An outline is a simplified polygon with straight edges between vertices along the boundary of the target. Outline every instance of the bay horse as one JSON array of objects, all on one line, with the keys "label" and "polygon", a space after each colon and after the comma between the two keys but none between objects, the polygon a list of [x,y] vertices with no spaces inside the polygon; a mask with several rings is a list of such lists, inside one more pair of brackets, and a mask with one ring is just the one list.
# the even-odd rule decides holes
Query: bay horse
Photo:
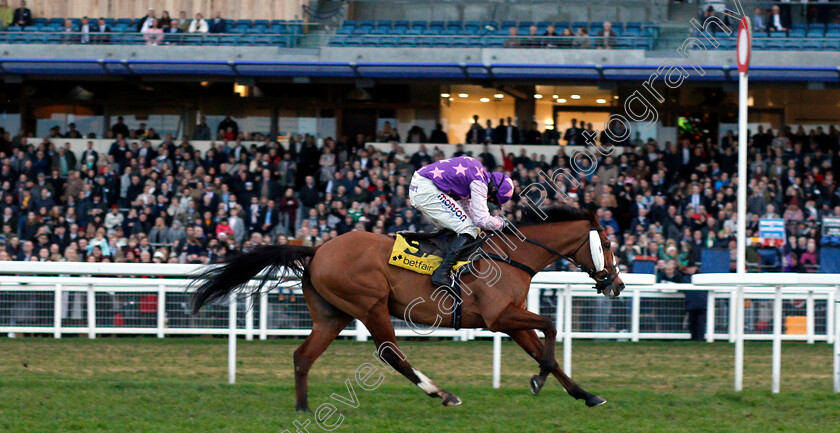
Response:
[{"label": "bay horse", "polygon": [[[377,350],[381,359],[432,397],[441,398],[444,407],[461,404],[460,398],[438,386],[408,363],[397,347],[391,316],[423,325],[438,325],[441,321],[441,310],[435,302],[415,302],[418,298],[435,299],[435,290],[428,276],[387,264],[394,241],[394,237],[366,232],[354,231],[343,234],[318,247],[288,246],[265,246],[228,259],[224,264],[210,267],[194,281],[193,309],[196,313],[206,303],[222,299],[255,278],[262,281],[257,287],[250,286],[251,295],[258,293],[269,279],[293,274],[301,278],[303,294],[313,321],[312,332],[293,354],[297,410],[308,410],[307,381],[309,371],[314,362],[355,317],[366,326],[378,348],[388,345],[392,350]],[[548,374],[552,373],[572,397],[583,400],[589,408],[606,403],[605,399],[585,391],[560,369],[554,354],[556,331],[551,320],[524,309],[532,275],[560,258],[571,260],[595,280],[597,289],[609,297],[617,297],[624,287],[603,229],[594,213],[566,205],[544,210],[525,211],[518,227],[508,226],[501,232],[490,232],[482,249],[492,246],[497,254],[493,260],[486,255],[470,264],[471,270],[460,277],[461,285],[469,288],[461,297],[463,328],[483,328],[507,334],[539,363],[540,371],[530,381],[531,392],[537,396]],[[542,330],[546,343],[540,341],[535,330]],[[493,269],[497,270],[495,279],[487,280]]]}]

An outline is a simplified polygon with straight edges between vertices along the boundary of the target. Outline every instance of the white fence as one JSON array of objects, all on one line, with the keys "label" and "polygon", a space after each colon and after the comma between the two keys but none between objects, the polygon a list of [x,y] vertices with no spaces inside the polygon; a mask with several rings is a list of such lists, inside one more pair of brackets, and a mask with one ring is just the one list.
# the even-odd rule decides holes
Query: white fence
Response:
[{"label": "white fence", "polygon": [[[636,341],[643,339],[689,339],[685,325],[684,291],[708,289],[706,341],[725,340],[736,343],[736,390],[740,390],[738,370],[743,368],[743,340],[774,340],[773,389],[777,393],[782,340],[834,343],[835,390],[840,392],[840,349],[836,335],[839,330],[840,275],[808,275],[779,277],[775,274],[749,274],[739,279],[735,274],[697,275],[693,284],[655,284],[652,274],[622,274],[627,287],[619,299],[607,299],[593,291],[591,280],[583,273],[542,272],[535,277],[528,298],[528,310],[554,319],[558,338],[564,345],[563,368],[571,375],[572,338],[600,338]],[[65,263],[0,262],[0,294],[0,333],[52,334],[56,339],[65,334],[86,334],[90,339],[105,334],[148,334],[163,338],[168,335],[223,335],[265,339],[269,336],[306,336],[310,333],[311,323],[303,298],[293,282],[285,282],[258,297],[241,297],[206,306],[198,316],[189,315],[189,295],[185,289],[199,267],[190,265]],[[463,341],[478,338],[494,338],[494,385],[498,384],[501,367],[500,335],[487,330],[413,329],[401,320],[393,319],[399,337],[448,337]],[[357,320],[339,335],[365,342],[370,334]],[[235,338],[230,338],[230,381],[235,379]],[[805,319],[804,330],[792,324],[784,329],[785,318]]]}]

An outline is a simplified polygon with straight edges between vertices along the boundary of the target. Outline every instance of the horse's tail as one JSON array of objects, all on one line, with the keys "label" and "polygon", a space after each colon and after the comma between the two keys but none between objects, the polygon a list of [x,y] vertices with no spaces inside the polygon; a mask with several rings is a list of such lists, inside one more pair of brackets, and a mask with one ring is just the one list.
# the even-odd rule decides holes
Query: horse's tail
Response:
[{"label": "horse's tail", "polygon": [[248,290],[252,295],[260,292],[267,282],[275,278],[285,278],[293,276],[306,279],[308,275],[308,259],[314,256],[316,248],[297,246],[283,245],[281,246],[262,246],[250,252],[233,256],[224,260],[221,264],[211,266],[206,270],[191,283],[190,287],[195,289],[192,300],[193,314],[197,313],[205,304],[222,299],[237,289],[242,287],[252,279],[256,279],[260,281],[259,285]]}]

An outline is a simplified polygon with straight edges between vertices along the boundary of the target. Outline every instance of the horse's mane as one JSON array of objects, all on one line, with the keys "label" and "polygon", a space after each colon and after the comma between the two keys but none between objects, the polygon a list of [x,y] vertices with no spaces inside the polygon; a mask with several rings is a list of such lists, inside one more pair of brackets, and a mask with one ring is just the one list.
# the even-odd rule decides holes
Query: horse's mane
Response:
[{"label": "horse's mane", "polygon": [[515,224],[520,227],[549,223],[572,221],[585,220],[593,221],[597,222],[597,218],[587,210],[566,205],[560,205],[542,209],[543,214],[538,213],[531,206],[526,206],[522,208],[522,215]]}]

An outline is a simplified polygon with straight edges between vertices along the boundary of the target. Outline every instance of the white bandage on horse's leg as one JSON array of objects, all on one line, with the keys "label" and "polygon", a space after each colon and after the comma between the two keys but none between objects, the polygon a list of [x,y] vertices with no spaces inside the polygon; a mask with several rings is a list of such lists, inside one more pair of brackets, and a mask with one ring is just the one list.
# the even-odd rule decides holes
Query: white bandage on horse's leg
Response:
[{"label": "white bandage on horse's leg", "polygon": [[418,377],[419,381],[417,384],[426,394],[431,395],[437,395],[440,390],[431,380],[422,373],[416,369],[412,368],[414,374]]}]

